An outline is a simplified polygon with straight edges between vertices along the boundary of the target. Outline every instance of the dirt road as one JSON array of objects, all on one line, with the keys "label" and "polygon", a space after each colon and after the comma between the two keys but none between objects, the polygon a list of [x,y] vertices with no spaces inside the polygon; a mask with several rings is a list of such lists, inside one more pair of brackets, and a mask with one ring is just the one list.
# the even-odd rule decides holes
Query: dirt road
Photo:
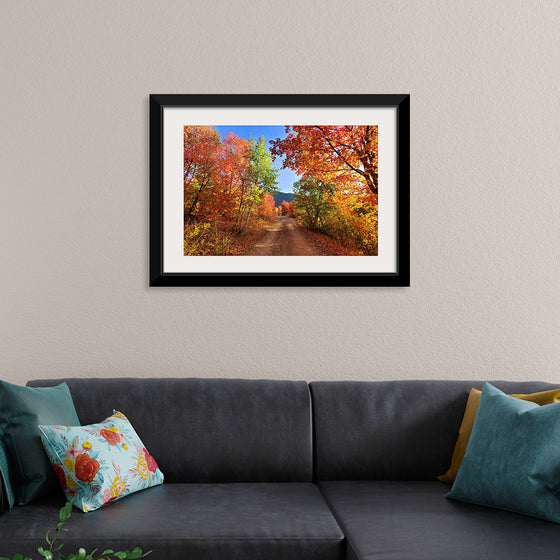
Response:
[{"label": "dirt road", "polygon": [[286,216],[278,216],[273,224],[267,232],[256,244],[253,250],[250,254],[256,256],[307,256],[320,255],[320,253],[303,235],[294,218]]}]

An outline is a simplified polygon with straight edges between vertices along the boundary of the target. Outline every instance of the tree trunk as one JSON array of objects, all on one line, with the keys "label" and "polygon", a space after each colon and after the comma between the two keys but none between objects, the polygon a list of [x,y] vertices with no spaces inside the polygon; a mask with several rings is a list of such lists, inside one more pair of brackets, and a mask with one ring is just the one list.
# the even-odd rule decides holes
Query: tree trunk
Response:
[{"label": "tree trunk", "polygon": [[252,201],[248,211],[246,221],[245,219],[245,224],[241,231],[241,232],[245,231],[246,227],[247,227],[248,223],[251,213],[254,203],[254,201]]},{"label": "tree trunk", "polygon": [[375,163],[377,160],[377,153],[374,152],[372,140],[372,131],[370,126],[366,126],[363,150],[358,154],[364,170],[363,175],[366,181],[366,184],[373,194],[378,195],[378,172]]},{"label": "tree trunk", "polygon": [[199,198],[198,194],[199,194],[200,191],[198,191],[195,195],[194,201],[193,202],[189,210],[188,215],[188,216],[192,216],[193,214],[193,212],[198,202]]},{"label": "tree trunk", "polygon": [[199,194],[203,192],[203,189],[207,186],[210,181],[210,179],[208,176],[201,184],[198,190],[195,194],[194,200],[187,214],[188,216],[192,216],[197,204],[199,201]]}]

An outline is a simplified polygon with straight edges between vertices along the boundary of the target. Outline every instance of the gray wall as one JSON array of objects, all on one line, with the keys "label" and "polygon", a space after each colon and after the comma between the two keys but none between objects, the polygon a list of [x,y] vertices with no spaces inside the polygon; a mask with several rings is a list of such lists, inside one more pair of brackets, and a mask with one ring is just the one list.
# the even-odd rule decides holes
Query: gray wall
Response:
[{"label": "gray wall", "polygon": [[[559,212],[560,208],[559,3],[555,1],[387,2],[361,1],[247,1],[41,2],[1,1],[1,177],[0,238],[2,243],[0,377],[15,383],[46,376],[214,376],[321,379],[493,378],[560,380]],[[148,93],[411,93],[411,289],[238,289],[148,289]]]}]

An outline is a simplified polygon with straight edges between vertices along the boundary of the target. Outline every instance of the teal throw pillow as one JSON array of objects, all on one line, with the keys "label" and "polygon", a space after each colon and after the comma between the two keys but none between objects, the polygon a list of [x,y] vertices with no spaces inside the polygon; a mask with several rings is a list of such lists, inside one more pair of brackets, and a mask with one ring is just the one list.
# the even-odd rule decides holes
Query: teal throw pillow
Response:
[{"label": "teal throw pillow", "polygon": [[446,497],[466,502],[504,509],[554,522],[560,523],[560,403],[541,406],[535,403],[510,397],[490,384],[484,383],[478,410],[467,450],[453,487]]},{"label": "teal throw pillow", "polygon": [[0,493],[1,497],[0,502],[0,511],[10,510],[14,506],[15,500],[13,486],[11,480],[10,470],[7,451],[4,445],[0,440]]},{"label": "teal throw pillow", "polygon": [[147,450],[127,418],[122,413],[115,411],[113,415],[99,423],[80,427],[62,426],[39,426],[43,443],[68,500],[74,505],[85,512],[95,510],[107,503],[143,489],[161,484],[164,478],[155,460]]},{"label": "teal throw pillow", "polygon": [[3,444],[9,462],[12,491],[15,495],[15,504],[24,505],[40,497],[58,490],[59,486],[47,456],[42,446],[38,424],[56,424],[80,425],[68,386],[64,383],[54,387],[31,388],[0,381],[0,440]]}]

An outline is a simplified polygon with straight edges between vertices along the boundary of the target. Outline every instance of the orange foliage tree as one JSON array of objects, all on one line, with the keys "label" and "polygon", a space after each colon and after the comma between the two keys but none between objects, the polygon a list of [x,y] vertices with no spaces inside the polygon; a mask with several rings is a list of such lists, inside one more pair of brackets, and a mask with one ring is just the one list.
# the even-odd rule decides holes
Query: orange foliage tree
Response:
[{"label": "orange foliage tree", "polygon": [[184,126],[184,161],[183,176],[184,186],[185,254],[230,254],[237,242],[233,241],[251,225],[258,229],[262,225],[262,221],[269,222],[275,219],[276,212],[273,198],[270,193],[276,192],[277,171],[272,165],[272,157],[266,146],[265,138],[245,140],[231,133],[222,138],[215,128],[206,126]]},{"label": "orange foliage tree", "polygon": [[280,208],[280,214],[286,216],[286,215],[292,217],[294,216],[294,206],[292,201],[289,202],[285,200],[282,200]]},{"label": "orange foliage tree", "polygon": [[208,127],[184,126],[184,168],[183,172],[184,182],[184,200],[185,214],[191,216],[195,213],[204,197],[204,193],[214,185],[218,175],[217,162],[221,147],[220,135],[216,130]]},{"label": "orange foliage tree", "polygon": [[378,189],[378,130],[376,125],[352,126],[314,126],[286,126],[287,137],[272,141],[272,155],[284,158],[283,167],[293,169],[302,178],[294,186],[297,204],[296,215],[301,222],[308,227],[325,233],[351,247],[359,254],[377,254],[378,223],[377,219]]},{"label": "orange foliage tree", "polygon": [[258,215],[266,221],[271,222],[275,220],[276,216],[276,210],[274,198],[270,194],[266,193],[263,198],[260,207],[259,205]]},{"label": "orange foliage tree", "polygon": [[228,136],[224,138],[221,151],[219,164],[221,177],[221,189],[216,189],[223,193],[218,202],[223,216],[228,219],[232,219],[236,210],[236,203],[241,196],[244,190],[249,164],[249,159],[248,155],[250,148],[250,143],[230,132]]},{"label": "orange foliage tree", "polygon": [[314,177],[325,183],[334,183],[343,184],[352,181],[356,176],[363,181],[371,193],[377,197],[378,191],[378,142],[377,126],[316,126],[286,126],[286,138],[273,140],[271,152],[275,156],[284,156],[284,166],[292,169],[303,177]]}]

